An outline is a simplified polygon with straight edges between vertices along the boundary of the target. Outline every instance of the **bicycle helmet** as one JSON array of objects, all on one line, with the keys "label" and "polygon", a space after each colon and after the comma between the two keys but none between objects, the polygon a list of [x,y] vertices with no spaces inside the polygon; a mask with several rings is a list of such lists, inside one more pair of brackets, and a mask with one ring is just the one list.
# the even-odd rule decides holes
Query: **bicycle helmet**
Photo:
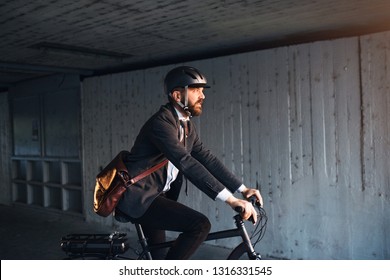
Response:
[{"label": "bicycle helmet", "polygon": [[197,69],[193,67],[187,66],[181,66],[175,68],[168,72],[166,76],[164,82],[164,86],[165,92],[169,97],[174,88],[184,88],[184,103],[177,101],[177,104],[186,112],[188,116],[191,116],[188,106],[188,87],[200,87],[209,88],[207,81],[204,75]]},{"label": "bicycle helmet", "polygon": [[164,85],[165,93],[169,95],[173,89],[180,87],[180,88],[191,87],[203,87],[208,88],[207,83],[206,77],[197,69],[193,67],[187,66],[180,66],[169,71],[166,76],[164,81]]}]

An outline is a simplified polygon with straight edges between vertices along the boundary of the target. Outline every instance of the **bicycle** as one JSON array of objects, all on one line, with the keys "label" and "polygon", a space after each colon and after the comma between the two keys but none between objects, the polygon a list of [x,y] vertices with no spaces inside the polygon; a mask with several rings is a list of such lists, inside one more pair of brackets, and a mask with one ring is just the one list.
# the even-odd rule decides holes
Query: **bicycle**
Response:
[{"label": "bicycle", "polygon": [[[61,239],[61,248],[67,253],[68,257],[72,259],[76,258],[123,259],[130,259],[124,256],[124,253],[130,248],[126,242],[126,233],[115,232],[110,234],[71,234]],[[245,226],[245,222],[239,214],[234,215],[235,228],[213,232],[209,233],[205,241],[217,240],[234,237],[241,237],[242,242],[234,248],[226,259],[239,259],[245,257],[245,253],[249,260],[261,260],[261,255],[254,249],[264,236],[268,219],[265,210],[259,204],[253,203],[258,213],[258,220],[255,229],[250,237]],[[175,241],[170,241],[154,244],[149,244],[143,232],[141,224],[134,224],[137,234],[139,244],[141,247],[141,251],[133,249],[137,256],[136,260],[152,260],[151,250],[166,248],[170,248]],[[242,209],[234,209],[240,214]]]}]

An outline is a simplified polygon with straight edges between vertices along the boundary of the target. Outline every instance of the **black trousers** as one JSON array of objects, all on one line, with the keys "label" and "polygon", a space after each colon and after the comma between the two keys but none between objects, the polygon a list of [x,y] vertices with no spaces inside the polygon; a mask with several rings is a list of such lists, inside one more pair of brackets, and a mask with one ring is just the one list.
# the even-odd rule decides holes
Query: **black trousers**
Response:
[{"label": "black trousers", "polygon": [[[173,245],[166,254],[165,259],[180,260],[189,259],[206,238],[210,230],[211,226],[210,222],[206,216],[201,213],[190,208],[178,202],[165,197],[164,195],[161,195],[155,199],[144,215],[136,219],[132,219],[132,222],[141,224],[144,230],[145,236],[147,237],[150,244],[164,242],[165,240],[165,230],[173,231],[181,233],[175,241]],[[165,251],[164,250],[152,251],[152,255],[154,259],[164,259]]]}]

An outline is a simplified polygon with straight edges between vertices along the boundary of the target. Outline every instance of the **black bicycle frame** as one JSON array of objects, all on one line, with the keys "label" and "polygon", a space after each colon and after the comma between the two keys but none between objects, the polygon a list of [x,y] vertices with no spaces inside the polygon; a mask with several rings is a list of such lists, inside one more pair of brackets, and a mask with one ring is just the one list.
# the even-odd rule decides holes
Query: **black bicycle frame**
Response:
[{"label": "black bicycle frame", "polygon": [[[215,232],[209,233],[205,241],[217,240],[222,239],[234,237],[241,237],[247,249],[248,254],[249,258],[256,258],[256,253],[254,249],[249,236],[247,232],[243,221],[241,215],[234,216],[236,227],[235,229],[224,230]],[[139,258],[146,256],[146,258],[151,260],[152,258],[150,251],[157,249],[167,248],[173,245],[174,241],[169,241],[160,243],[152,244],[148,244],[147,240],[143,232],[141,224],[135,224],[140,243],[142,247],[143,251],[139,254]]]}]

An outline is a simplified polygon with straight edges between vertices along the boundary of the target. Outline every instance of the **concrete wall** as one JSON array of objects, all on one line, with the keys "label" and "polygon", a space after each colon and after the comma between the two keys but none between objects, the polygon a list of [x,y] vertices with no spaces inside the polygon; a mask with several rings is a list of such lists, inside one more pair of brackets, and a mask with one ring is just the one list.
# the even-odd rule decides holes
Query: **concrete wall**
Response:
[{"label": "concrete wall", "polygon": [[360,192],[353,193],[352,198],[355,208],[360,209],[357,214],[359,222],[354,225],[353,236],[356,243],[356,253],[366,251],[367,255],[377,258],[385,258],[390,259],[390,148],[390,51],[390,32],[366,36],[361,39],[361,64],[362,116],[361,132],[362,138],[361,154],[362,170],[362,183]]},{"label": "concrete wall", "polygon": [[4,204],[7,205],[11,204],[11,162],[10,160],[12,152],[11,145],[11,123],[9,105],[8,96],[8,92],[0,92],[0,160],[0,178],[1,182],[0,187],[0,204]]},{"label": "concrete wall", "polygon": [[[241,54],[186,63],[204,70],[212,87],[207,91],[204,114],[196,120],[202,140],[236,174],[249,186],[261,188],[269,218],[267,233],[259,248],[264,255],[293,259],[390,259],[389,184],[389,111],[390,107],[389,86],[389,33],[380,33],[367,36],[320,42]],[[162,92],[164,74],[175,65],[87,79],[83,83],[82,104],[83,154],[85,211],[88,220],[96,220],[117,226],[110,218],[101,218],[92,212],[92,197],[95,174],[121,149],[130,149],[140,126],[166,99]],[[180,201],[207,214],[213,223],[213,230],[222,229],[232,225],[232,211],[221,202],[214,203],[190,184],[188,196],[182,193]],[[237,239],[216,243],[229,248],[237,243]]]}]

